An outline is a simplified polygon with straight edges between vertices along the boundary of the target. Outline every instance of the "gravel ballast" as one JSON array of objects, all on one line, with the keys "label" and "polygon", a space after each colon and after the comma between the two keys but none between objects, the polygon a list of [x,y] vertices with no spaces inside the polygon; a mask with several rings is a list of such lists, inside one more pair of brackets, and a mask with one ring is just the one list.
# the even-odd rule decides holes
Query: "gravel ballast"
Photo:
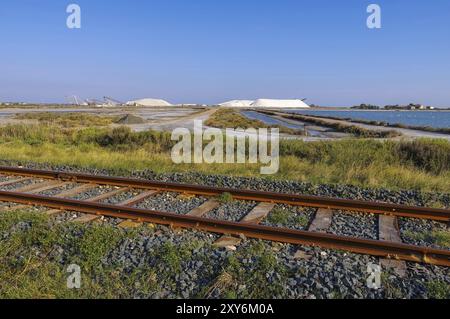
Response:
[{"label": "gravel ballast", "polygon": [[105,199],[100,202],[103,203],[113,205],[117,205],[138,195],[143,192],[142,191],[142,190],[131,189],[133,190],[126,191]]},{"label": "gravel ballast", "polygon": [[162,193],[149,197],[139,204],[135,206],[143,209],[154,210],[164,212],[169,212],[179,214],[187,214],[193,209],[199,206],[209,199],[202,197],[184,198],[177,193]]},{"label": "gravel ballast", "polygon": [[[446,249],[450,250],[450,244],[449,239],[447,239],[447,243],[448,244],[444,245],[443,240],[439,240],[440,234],[450,233],[449,227],[446,224],[434,221],[429,220],[406,218],[399,218],[399,226],[402,239],[405,243],[414,245],[423,246],[439,249]],[[446,237],[450,238],[450,236]]]},{"label": "gravel ballast", "polygon": [[107,186],[98,186],[98,187],[90,189],[74,196],[69,197],[72,199],[84,201],[92,198],[98,196],[111,192],[117,189],[118,188]]},{"label": "gravel ballast", "polygon": [[40,192],[37,194],[44,196],[54,196],[66,191],[70,190],[80,185],[81,184],[66,184],[66,185],[59,187],[55,188]]},{"label": "gravel ballast", "polygon": [[330,228],[328,232],[336,235],[343,236],[351,236],[360,238],[371,239],[378,239],[378,219],[375,215],[362,213],[351,212],[333,211],[333,215],[332,222]]},{"label": "gravel ballast", "polygon": [[244,201],[238,201],[234,200],[227,203],[223,203],[218,207],[207,213],[204,217],[206,218],[223,220],[236,222],[239,221],[247,215],[257,204],[256,202]]},{"label": "gravel ballast", "polygon": [[[241,298],[261,297],[257,291],[270,291],[269,298],[432,298],[428,284],[438,282],[450,286],[450,273],[447,268],[407,262],[408,270],[405,279],[386,269],[382,270],[382,288],[377,290],[369,289],[366,283],[369,276],[367,268],[370,263],[379,265],[379,258],[313,247],[280,244],[246,238],[233,250],[212,246],[218,235],[190,230],[177,231],[163,226],[148,227],[144,225],[132,238],[127,237],[119,242],[102,260],[103,267],[116,267],[124,277],[136,269],[148,267],[155,270],[158,288],[148,294],[139,287],[133,287],[133,298],[225,298],[231,290],[234,297]],[[218,176],[207,176],[194,173],[184,174],[168,174],[158,175],[148,171],[132,173],[133,177],[175,182],[185,182],[205,185],[334,197],[364,200],[375,200],[403,204],[425,206],[438,202],[444,207],[449,207],[449,194],[425,194],[415,191],[368,190],[352,186],[323,185],[317,186],[305,183],[248,178],[237,178]],[[329,232],[342,235],[377,239],[377,217],[372,215],[336,212]],[[205,202],[208,198],[183,199],[172,193],[162,193],[145,200],[137,207],[184,214]],[[222,204],[206,217],[240,221],[257,203],[233,201]],[[399,222],[403,240],[408,243],[424,245],[434,244],[425,241],[408,239],[404,232],[427,232],[435,230],[447,230],[444,224],[400,218]],[[277,205],[277,209],[284,209],[296,216],[302,216],[302,227],[297,224],[297,219],[289,220],[281,226],[304,230],[314,216],[314,210]],[[82,169],[60,166],[29,164],[25,167],[107,175],[108,171]],[[170,251],[172,246],[179,253],[180,269],[169,271],[166,251]],[[52,251],[54,259],[63,262],[70,260],[71,249]],[[113,189],[100,188],[81,195],[76,199],[86,199]],[[225,283],[220,278],[229,273],[230,279]],[[2,161],[0,165],[11,166],[15,163]],[[279,224],[270,224],[266,218],[262,224],[275,226]],[[239,266],[239,272],[229,264]],[[259,273],[263,276],[253,278]]]},{"label": "gravel ballast", "polygon": [[14,191],[27,186],[32,185],[43,182],[43,180],[39,179],[34,179],[30,180],[27,180],[20,182],[0,187],[0,190],[5,191]]}]

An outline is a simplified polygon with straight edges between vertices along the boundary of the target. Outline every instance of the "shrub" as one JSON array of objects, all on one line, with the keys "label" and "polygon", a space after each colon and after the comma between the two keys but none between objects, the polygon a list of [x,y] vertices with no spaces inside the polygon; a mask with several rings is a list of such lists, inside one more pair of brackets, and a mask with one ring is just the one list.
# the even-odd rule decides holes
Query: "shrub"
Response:
[{"label": "shrub", "polygon": [[233,201],[233,197],[232,194],[228,193],[223,193],[218,196],[217,195],[217,200],[221,203],[223,204],[232,202]]},{"label": "shrub", "polygon": [[450,143],[446,141],[416,140],[409,142],[404,142],[397,144],[396,150],[400,161],[409,163],[419,168],[435,174],[441,174],[442,172],[450,170]]}]

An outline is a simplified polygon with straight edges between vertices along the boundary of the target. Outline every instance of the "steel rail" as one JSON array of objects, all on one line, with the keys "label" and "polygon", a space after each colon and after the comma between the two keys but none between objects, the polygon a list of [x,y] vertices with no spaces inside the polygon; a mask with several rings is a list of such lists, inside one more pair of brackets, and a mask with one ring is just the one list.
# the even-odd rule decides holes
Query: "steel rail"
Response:
[{"label": "steel rail", "polygon": [[240,236],[245,235],[246,237],[286,243],[323,247],[324,248],[346,250],[354,253],[367,254],[387,258],[445,266],[450,266],[450,251],[397,243],[340,236],[329,234],[295,230],[257,225],[249,223],[224,221],[148,210],[135,208],[67,199],[20,193],[0,191],[0,201],[13,202],[22,204],[42,206],[59,209],[133,220],[184,228],[196,229],[215,233]]},{"label": "steel rail", "polygon": [[208,196],[216,196],[225,193],[229,193],[236,199],[278,203],[299,206],[355,211],[368,213],[383,214],[400,217],[427,219],[445,222],[450,222],[450,210],[446,209],[429,208],[386,203],[382,202],[374,202],[333,198],[316,196],[300,195],[280,193],[224,188],[163,182],[153,181],[138,179],[71,173],[20,168],[0,167],[0,173],[4,173],[22,176],[28,176],[51,179],[58,179],[68,181],[94,183],[102,185],[109,185],[140,188],[184,193],[188,194]]}]

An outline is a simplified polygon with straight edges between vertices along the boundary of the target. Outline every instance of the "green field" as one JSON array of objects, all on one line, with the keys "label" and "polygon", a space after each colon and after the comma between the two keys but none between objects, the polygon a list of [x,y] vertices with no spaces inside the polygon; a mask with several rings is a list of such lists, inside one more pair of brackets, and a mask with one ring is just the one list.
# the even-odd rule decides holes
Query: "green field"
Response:
[{"label": "green field", "polygon": [[78,127],[104,126],[108,126],[116,122],[120,118],[116,116],[104,116],[96,115],[85,113],[65,113],[39,112],[33,112],[31,113],[23,113],[15,115],[15,119],[20,120],[32,120],[36,121],[41,124],[59,126],[65,128],[69,127],[73,128]]},{"label": "green field", "polygon": [[52,125],[8,125],[0,129],[0,145],[1,159],[19,161],[70,165],[80,167],[104,168],[120,173],[149,169],[157,173],[194,171],[206,174],[255,177],[310,182],[314,184],[347,184],[370,188],[409,189],[446,192],[450,191],[450,143],[444,140],[386,141],[352,139],[318,142],[280,141],[280,170],[277,174],[269,176],[260,176],[259,165],[253,164],[174,164],[169,154],[174,143],[169,133],[151,131],[135,133],[125,127],[113,128],[63,128]]}]

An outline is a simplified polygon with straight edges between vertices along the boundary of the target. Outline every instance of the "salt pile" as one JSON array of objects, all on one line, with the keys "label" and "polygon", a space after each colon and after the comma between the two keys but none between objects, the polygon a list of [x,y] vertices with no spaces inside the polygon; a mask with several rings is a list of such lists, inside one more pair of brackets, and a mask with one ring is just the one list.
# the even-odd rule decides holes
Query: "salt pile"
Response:
[{"label": "salt pile", "polygon": [[139,106],[174,106],[167,101],[160,99],[144,98],[146,99],[141,99],[127,102],[126,104],[128,105]]},{"label": "salt pile", "polygon": [[234,100],[230,101],[219,104],[220,106],[231,107],[250,107],[254,101],[252,100]]},{"label": "salt pile", "polygon": [[265,99],[259,99],[255,100],[236,100],[225,102],[218,105],[228,107],[259,107],[286,108],[309,108],[309,106],[303,101],[299,99],[289,100]]}]

